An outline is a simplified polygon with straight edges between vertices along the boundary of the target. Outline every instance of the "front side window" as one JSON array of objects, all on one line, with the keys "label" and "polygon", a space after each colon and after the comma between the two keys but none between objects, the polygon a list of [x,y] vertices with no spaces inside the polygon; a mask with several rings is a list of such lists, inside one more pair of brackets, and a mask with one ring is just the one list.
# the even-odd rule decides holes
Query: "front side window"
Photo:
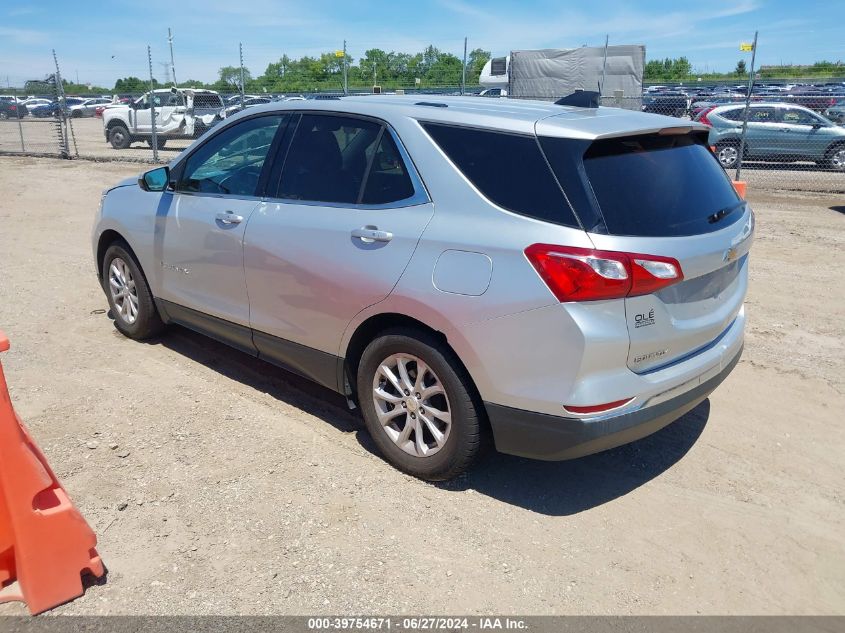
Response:
[{"label": "front side window", "polygon": [[237,123],[211,138],[190,156],[187,160],[183,174],[177,187],[178,191],[194,193],[227,194],[232,195],[251,196],[255,195],[260,175],[272,142],[283,119],[280,115],[253,118]]},{"label": "front side window", "polygon": [[374,157],[383,129],[381,125],[371,121],[350,117],[327,115],[305,114],[301,118],[290,144],[280,178],[277,198],[319,202],[355,204],[359,202],[366,174]]},{"label": "front side window", "polygon": [[799,125],[805,125],[809,126],[820,122],[811,112],[792,108],[784,111],[782,118],[782,122],[786,124]]}]

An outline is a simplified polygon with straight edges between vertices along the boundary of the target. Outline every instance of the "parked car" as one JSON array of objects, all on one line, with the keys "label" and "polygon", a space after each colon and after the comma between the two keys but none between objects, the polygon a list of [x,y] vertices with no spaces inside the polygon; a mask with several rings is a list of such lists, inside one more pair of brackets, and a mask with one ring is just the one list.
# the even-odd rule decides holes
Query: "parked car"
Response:
[{"label": "parked car", "polygon": [[33,109],[36,107],[43,105],[48,105],[53,102],[50,99],[34,97],[30,97],[22,101],[22,105],[26,106],[27,110]]},{"label": "parked car", "polygon": [[226,109],[226,116],[232,116],[243,109],[258,105],[266,104],[271,102],[271,99],[266,97],[252,97],[250,98],[245,98],[242,106],[239,99],[234,105],[229,105]]},{"label": "parked car", "polygon": [[223,100],[217,92],[209,90],[172,88],[156,90],[145,94],[129,105],[119,105],[105,108],[102,112],[105,138],[115,149],[126,149],[135,141],[145,141],[152,146],[152,104],[156,108],[156,143],[159,148],[163,148],[168,139],[181,138],[196,138],[225,118],[225,110]]},{"label": "parked car", "polygon": [[[62,105],[58,100],[44,105],[37,106],[29,111],[29,113],[36,117],[40,117],[59,116],[62,110]],[[83,99],[72,97],[68,97],[65,99],[66,105],[64,109],[65,116],[69,116],[70,108],[83,102]]]},{"label": "parked car", "polygon": [[508,90],[505,88],[497,87],[485,89],[479,92],[478,96],[491,97],[508,97]]},{"label": "parked car", "polygon": [[845,125],[845,98],[843,98],[838,100],[835,104],[826,109],[824,113],[829,120],[840,125]]},{"label": "parked car", "polygon": [[[785,103],[759,103],[750,105],[743,159],[779,162],[810,161],[840,171],[845,171],[845,128],[836,125],[810,109]],[[715,148],[719,161],[726,169],[735,167],[738,160],[744,107],[731,105],[718,107],[706,113],[706,123],[712,126],[708,140]]]},{"label": "parked car", "polygon": [[158,335],[166,323],[179,323],[300,374],[347,396],[360,410],[377,447],[391,464],[415,476],[434,480],[452,478],[471,464],[489,428],[499,451],[543,459],[567,459],[600,451],[651,434],[699,404],[734,369],[742,349],[753,215],[707,147],[707,128],[692,122],[624,110],[575,108],[535,101],[443,97],[421,103],[418,96],[367,96],[328,101],[284,102],[255,107],[228,119],[172,162],[105,191],[92,238],[94,260],[118,330],[136,340]]},{"label": "parked car", "polygon": [[690,99],[685,93],[679,92],[663,92],[644,95],[642,108],[643,112],[659,114],[676,117],[681,117],[687,114],[690,106]]},{"label": "parked car", "polygon": [[98,106],[112,103],[112,100],[108,98],[90,98],[84,100],[80,103],[73,105],[68,108],[69,116],[76,118],[83,117],[93,117],[95,114],[95,110]]},{"label": "parked car", "polygon": [[815,111],[820,112],[833,105],[836,101],[836,97],[825,91],[814,88],[796,88],[783,95],[783,101],[787,103],[804,107]]},{"label": "parked car", "polygon": [[20,102],[11,97],[12,98],[0,98],[0,119],[6,119],[23,118],[27,113],[27,108]]}]

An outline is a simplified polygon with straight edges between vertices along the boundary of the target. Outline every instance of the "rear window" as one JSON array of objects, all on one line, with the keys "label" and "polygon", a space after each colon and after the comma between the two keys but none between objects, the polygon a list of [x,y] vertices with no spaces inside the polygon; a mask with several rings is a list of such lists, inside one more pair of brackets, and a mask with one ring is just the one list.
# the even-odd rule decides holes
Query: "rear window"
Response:
[{"label": "rear window", "polygon": [[[607,233],[617,235],[664,237],[700,234],[720,230],[741,218],[743,206],[726,175],[702,139],[693,135],[656,135],[652,134],[601,140],[592,143],[583,155],[585,187],[593,193]],[[541,143],[552,167],[556,172],[567,169],[565,153],[572,152],[571,142],[564,139],[542,138]],[[559,177],[563,183],[566,174],[562,173]]]},{"label": "rear window", "polygon": [[429,123],[424,123],[423,127],[449,158],[473,185],[488,199],[497,205],[510,211],[537,219],[567,226],[579,226],[577,221],[541,152],[535,137]]}]

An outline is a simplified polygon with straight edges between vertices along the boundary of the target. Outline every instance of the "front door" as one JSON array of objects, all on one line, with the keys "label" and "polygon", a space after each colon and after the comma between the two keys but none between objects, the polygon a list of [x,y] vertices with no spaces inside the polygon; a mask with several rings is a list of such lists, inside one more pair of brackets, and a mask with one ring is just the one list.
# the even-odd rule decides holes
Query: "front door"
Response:
[{"label": "front door", "polygon": [[[279,156],[287,155],[283,166],[274,167],[268,186],[268,199],[254,212],[246,231],[244,259],[254,341],[259,353],[324,383],[330,383],[332,375],[318,374],[321,369],[300,361],[313,349],[337,356],[342,334],[356,313],[386,297],[400,278],[434,209],[394,134],[380,122],[351,116],[303,114],[295,127],[293,120],[289,128],[290,141],[281,145]],[[273,188],[274,172],[279,181]]]},{"label": "front door", "polygon": [[163,198],[156,228],[156,252],[161,266],[160,297],[179,306],[249,328],[249,309],[243,266],[243,235],[250,217],[260,201],[256,194],[261,173],[272,142],[283,119],[283,115],[268,115],[244,120],[216,134],[195,150],[186,160],[173,192],[168,201]]}]

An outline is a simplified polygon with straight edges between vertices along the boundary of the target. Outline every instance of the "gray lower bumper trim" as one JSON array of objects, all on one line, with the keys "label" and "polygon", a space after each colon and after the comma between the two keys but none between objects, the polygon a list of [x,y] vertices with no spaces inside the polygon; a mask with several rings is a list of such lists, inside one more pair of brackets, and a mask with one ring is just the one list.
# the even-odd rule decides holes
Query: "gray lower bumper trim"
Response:
[{"label": "gray lower bumper trim", "polygon": [[733,359],[720,373],[690,390],[671,399],[649,407],[607,419],[593,422],[532,412],[486,402],[485,404],[493,432],[496,447],[500,452],[543,460],[567,460],[595,453],[631,442],[656,432],[682,416],[703,401],[727,376],[735,367],[741,356],[741,349]]}]

